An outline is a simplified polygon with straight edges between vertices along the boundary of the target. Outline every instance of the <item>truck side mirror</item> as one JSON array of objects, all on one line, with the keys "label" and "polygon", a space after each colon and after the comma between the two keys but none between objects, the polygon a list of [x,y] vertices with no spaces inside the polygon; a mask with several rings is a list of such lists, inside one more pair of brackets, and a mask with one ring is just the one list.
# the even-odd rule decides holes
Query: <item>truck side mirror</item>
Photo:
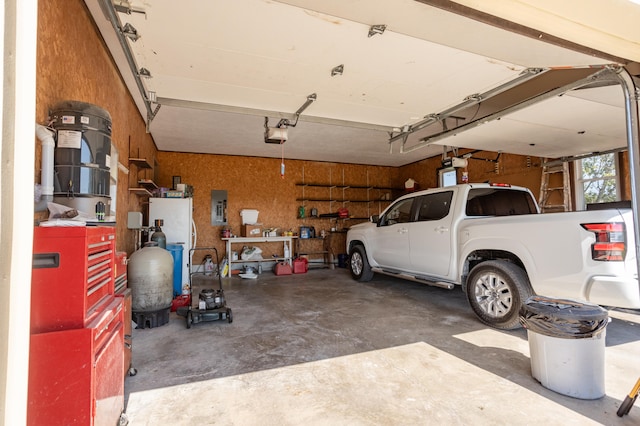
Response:
[{"label": "truck side mirror", "polygon": [[379,219],[379,215],[375,214],[377,215],[373,215],[370,217],[370,221],[373,223],[378,223]]}]

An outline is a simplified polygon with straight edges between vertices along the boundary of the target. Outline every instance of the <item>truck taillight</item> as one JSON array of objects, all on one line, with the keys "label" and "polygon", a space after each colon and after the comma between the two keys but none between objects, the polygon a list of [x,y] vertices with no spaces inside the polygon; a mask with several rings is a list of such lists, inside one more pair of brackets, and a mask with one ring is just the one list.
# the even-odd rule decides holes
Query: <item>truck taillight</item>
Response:
[{"label": "truck taillight", "polygon": [[622,222],[607,222],[605,223],[598,223],[580,224],[583,228],[595,234],[596,241],[592,245],[592,259],[598,261],[623,261],[626,255],[625,224]]}]

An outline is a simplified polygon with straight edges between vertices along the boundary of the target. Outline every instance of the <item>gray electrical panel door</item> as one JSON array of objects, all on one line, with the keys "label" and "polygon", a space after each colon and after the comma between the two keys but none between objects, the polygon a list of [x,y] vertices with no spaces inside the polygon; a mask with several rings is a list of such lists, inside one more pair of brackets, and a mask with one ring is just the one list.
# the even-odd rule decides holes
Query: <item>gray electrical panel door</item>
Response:
[{"label": "gray electrical panel door", "polygon": [[227,225],[227,190],[211,190],[211,225],[218,226]]}]

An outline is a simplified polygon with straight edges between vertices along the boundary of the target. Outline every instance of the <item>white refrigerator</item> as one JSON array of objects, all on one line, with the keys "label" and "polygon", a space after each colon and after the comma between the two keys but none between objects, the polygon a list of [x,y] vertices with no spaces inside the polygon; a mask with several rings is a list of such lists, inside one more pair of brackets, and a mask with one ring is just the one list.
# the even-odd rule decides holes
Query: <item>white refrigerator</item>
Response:
[{"label": "white refrigerator", "polygon": [[182,289],[189,283],[189,278],[190,250],[195,247],[197,235],[195,225],[193,221],[193,202],[192,198],[149,198],[149,226],[153,227],[156,219],[162,219],[163,223],[162,230],[166,237],[167,244],[179,244],[183,246],[182,259]]}]

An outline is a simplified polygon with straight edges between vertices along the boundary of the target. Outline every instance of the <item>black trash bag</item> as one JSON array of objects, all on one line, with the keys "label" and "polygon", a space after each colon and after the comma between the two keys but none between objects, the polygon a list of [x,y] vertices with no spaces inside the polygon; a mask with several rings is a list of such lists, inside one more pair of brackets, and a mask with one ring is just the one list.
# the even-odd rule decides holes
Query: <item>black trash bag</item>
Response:
[{"label": "black trash bag", "polygon": [[569,339],[579,339],[596,337],[605,329],[609,321],[607,310],[597,305],[565,299],[558,299],[539,296],[530,296],[521,307],[519,321],[525,329],[548,336]]}]

